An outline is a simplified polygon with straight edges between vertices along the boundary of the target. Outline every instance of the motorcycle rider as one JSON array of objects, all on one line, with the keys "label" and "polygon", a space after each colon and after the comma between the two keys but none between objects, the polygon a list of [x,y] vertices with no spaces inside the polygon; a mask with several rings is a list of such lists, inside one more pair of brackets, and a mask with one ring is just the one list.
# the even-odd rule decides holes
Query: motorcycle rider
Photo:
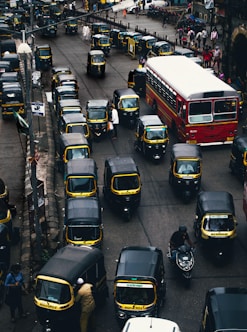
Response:
[{"label": "motorcycle rider", "polygon": [[170,246],[171,258],[170,256],[171,261],[175,261],[176,259],[176,253],[178,248],[183,245],[187,242],[189,246],[193,248],[194,246],[193,242],[191,240],[187,231],[187,227],[184,225],[180,225],[178,230],[173,233],[170,239],[169,246]]}]

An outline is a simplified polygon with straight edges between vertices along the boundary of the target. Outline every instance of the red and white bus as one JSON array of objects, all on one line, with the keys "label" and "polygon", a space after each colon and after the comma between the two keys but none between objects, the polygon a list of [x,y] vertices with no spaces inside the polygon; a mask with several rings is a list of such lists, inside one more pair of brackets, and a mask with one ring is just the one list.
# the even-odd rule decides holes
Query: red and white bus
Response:
[{"label": "red and white bus", "polygon": [[156,114],[171,128],[175,131],[180,141],[202,145],[208,145],[231,144],[237,132],[239,100],[237,92],[230,86],[185,56],[160,56],[147,59],[146,67],[146,100]]}]

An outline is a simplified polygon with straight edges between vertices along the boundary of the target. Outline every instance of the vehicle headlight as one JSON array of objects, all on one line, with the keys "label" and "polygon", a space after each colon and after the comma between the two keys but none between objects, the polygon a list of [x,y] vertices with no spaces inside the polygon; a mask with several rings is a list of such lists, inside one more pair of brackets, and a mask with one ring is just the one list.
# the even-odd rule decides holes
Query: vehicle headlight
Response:
[{"label": "vehicle headlight", "polygon": [[125,312],[119,311],[118,313],[118,317],[121,319],[126,319],[127,317]]},{"label": "vehicle headlight", "polygon": [[151,149],[153,147],[151,145],[147,145],[147,148]]}]

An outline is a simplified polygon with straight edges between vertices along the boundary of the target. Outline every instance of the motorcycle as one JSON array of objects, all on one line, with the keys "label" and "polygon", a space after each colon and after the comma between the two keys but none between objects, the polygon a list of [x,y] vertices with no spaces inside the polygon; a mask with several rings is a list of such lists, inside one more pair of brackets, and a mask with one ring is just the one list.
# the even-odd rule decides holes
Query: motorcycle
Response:
[{"label": "motorcycle", "polygon": [[190,285],[191,280],[192,276],[192,272],[194,265],[195,261],[194,256],[194,249],[188,245],[186,243],[178,248],[177,249],[175,255],[175,259],[172,251],[169,245],[167,256],[172,264],[175,265],[177,271],[182,278],[186,287],[189,287]]}]

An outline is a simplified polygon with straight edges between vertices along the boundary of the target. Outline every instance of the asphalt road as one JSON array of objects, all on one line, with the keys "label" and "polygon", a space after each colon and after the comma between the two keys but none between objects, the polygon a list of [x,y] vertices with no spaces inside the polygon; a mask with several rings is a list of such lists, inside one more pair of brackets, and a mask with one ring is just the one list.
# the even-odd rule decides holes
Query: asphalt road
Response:
[{"label": "asphalt road", "polygon": [[[230,146],[211,147],[203,148],[203,166],[202,189],[207,190],[226,190],[233,194],[238,222],[238,237],[235,244],[235,251],[233,259],[224,267],[215,266],[211,261],[206,259],[197,245],[196,260],[191,288],[186,290],[176,277],[166,257],[166,252],[169,239],[174,230],[181,224],[186,224],[194,241],[192,229],[195,212],[195,199],[185,205],[174,193],[171,189],[168,182],[169,157],[172,144],[176,142],[176,138],[170,132],[170,141],[166,155],[163,161],[157,165],[147,161],[139,154],[134,151],[134,131],[120,126],[118,139],[113,141],[106,139],[98,143],[94,143],[92,156],[96,161],[98,168],[98,172],[100,195],[104,209],[103,215],[104,229],[104,251],[110,297],[102,311],[97,312],[95,326],[95,332],[104,330],[111,332],[119,330],[114,314],[112,291],[117,258],[122,247],[129,245],[149,245],[156,246],[163,250],[166,273],[167,289],[166,303],[161,312],[161,317],[176,321],[183,332],[198,332],[205,294],[208,289],[218,286],[245,286],[247,281],[246,264],[247,248],[246,241],[247,231],[245,218],[242,209],[242,185],[236,178],[231,175],[228,167],[230,155]],[[138,61],[113,49],[107,61],[106,74],[104,79],[95,79],[86,75],[86,60],[90,42],[82,40],[81,32],[76,36],[69,36],[65,35],[63,28],[59,27],[58,37],[48,40],[37,37],[34,41],[40,45],[49,41],[53,53],[54,65],[69,65],[79,81],[81,105],[85,106],[87,100],[92,98],[99,99],[104,98],[111,99],[114,89],[127,87],[127,77],[129,70],[137,67]],[[111,211],[102,196],[103,176],[103,167],[105,158],[116,155],[125,156],[129,155],[133,157],[140,169],[142,184],[142,197],[139,209],[130,222],[126,223],[116,214]],[[2,172],[10,186],[10,190],[15,192],[14,201],[21,205],[23,189],[23,156],[21,152],[21,146],[18,142],[18,136],[14,136],[15,127],[12,123],[8,124],[0,120],[1,131],[0,150],[1,161],[4,166]],[[19,321],[14,328],[8,323],[7,310],[5,306],[1,309],[0,314],[6,323],[6,331],[40,331],[40,325],[35,323],[35,309],[32,301],[33,293],[24,298],[25,308],[31,313],[26,321]],[[56,172],[56,187],[61,225],[64,211],[64,192],[62,175]],[[141,104],[141,114],[150,114],[151,110],[142,99]],[[154,26],[153,20],[146,20],[146,26]],[[18,178],[18,186],[13,176],[13,172]],[[14,170],[7,165],[15,165]],[[8,138],[7,144],[2,135]],[[14,164],[13,158],[18,159]],[[48,80],[46,90],[49,85]]]}]

